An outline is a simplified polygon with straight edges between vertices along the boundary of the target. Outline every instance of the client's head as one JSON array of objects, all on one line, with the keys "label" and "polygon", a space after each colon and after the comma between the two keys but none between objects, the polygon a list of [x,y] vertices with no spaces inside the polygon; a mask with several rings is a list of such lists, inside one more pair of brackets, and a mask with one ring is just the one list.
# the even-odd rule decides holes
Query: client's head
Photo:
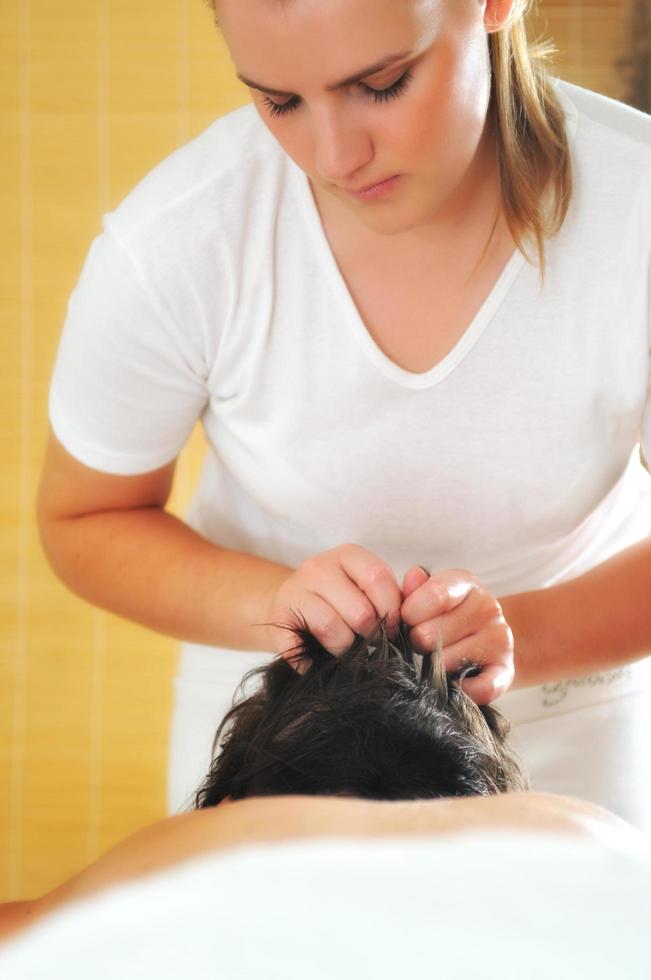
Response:
[{"label": "client's head", "polygon": [[195,796],[193,808],[212,807],[227,799],[286,794],[345,795],[378,800],[403,800],[493,794],[530,788],[524,767],[507,744],[508,722],[492,705],[477,705],[459,686],[464,677],[478,672],[480,665],[471,663],[446,676],[440,647],[425,657],[412,649],[404,623],[393,641],[388,638],[383,618],[370,638],[358,637],[343,655],[334,656],[321,646],[303,621],[290,627],[299,641],[287,657],[280,657],[245,674],[234,698],[254,679],[259,687],[249,696],[235,701],[216,731],[210,771]]}]

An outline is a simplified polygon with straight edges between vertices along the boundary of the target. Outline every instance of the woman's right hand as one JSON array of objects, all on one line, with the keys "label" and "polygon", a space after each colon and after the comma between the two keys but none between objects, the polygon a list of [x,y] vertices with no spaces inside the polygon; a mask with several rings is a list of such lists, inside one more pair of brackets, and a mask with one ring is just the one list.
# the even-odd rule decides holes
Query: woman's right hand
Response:
[{"label": "woman's right hand", "polygon": [[392,637],[400,623],[403,598],[391,567],[383,559],[361,546],[347,542],[308,558],[282,583],[272,598],[267,619],[275,652],[287,657],[296,650],[296,636],[291,630],[278,626],[297,624],[296,612],[301,612],[310,631],[325,649],[337,657],[352,645],[356,633],[367,637],[377,624],[378,618],[387,615],[387,631]]}]

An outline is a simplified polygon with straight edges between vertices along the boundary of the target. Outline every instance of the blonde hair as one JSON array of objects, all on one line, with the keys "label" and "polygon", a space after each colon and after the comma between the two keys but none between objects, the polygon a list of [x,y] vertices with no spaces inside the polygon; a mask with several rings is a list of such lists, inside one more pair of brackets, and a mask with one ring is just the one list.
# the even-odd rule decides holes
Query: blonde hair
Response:
[{"label": "blonde hair", "polygon": [[[515,243],[527,260],[531,261],[522,243],[526,236],[535,238],[541,273],[541,289],[544,281],[545,265],[544,237],[557,234],[566,218],[572,193],[572,168],[563,110],[548,79],[547,60],[558,51],[550,41],[530,44],[527,39],[525,19],[535,0],[514,0],[509,17],[501,29],[489,35],[489,49],[492,75],[490,108],[497,144],[499,175],[504,216]],[[497,224],[497,219],[484,251],[488,248]]]}]

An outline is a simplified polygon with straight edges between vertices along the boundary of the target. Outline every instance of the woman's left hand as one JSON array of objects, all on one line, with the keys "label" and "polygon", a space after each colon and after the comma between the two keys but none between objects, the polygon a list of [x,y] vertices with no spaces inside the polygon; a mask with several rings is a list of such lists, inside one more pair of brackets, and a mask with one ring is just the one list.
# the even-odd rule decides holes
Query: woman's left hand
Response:
[{"label": "woman's left hand", "polygon": [[402,622],[411,627],[410,639],[414,649],[421,653],[431,653],[436,647],[437,635],[440,631],[446,672],[456,670],[468,662],[475,662],[482,666],[481,673],[463,680],[460,687],[478,704],[486,704],[505,693],[512,684],[514,677],[514,648],[513,634],[504,617],[500,604],[472,573],[462,569],[449,569],[434,575],[428,575],[422,567],[414,566],[405,573],[402,592],[404,599],[401,608]]}]

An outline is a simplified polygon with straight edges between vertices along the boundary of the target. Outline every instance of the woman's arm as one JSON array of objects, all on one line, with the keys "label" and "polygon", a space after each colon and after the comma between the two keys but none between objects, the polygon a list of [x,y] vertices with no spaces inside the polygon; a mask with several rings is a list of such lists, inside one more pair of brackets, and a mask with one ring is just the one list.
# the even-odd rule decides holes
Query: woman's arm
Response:
[{"label": "woman's arm", "polygon": [[651,537],[623,550],[581,576],[556,586],[510,595],[499,599],[505,618],[513,633],[515,673],[513,689],[582,675],[628,663],[651,651]]},{"label": "woman's arm", "polygon": [[149,473],[132,476],[117,476],[90,469],[71,456],[50,431],[38,496],[38,521],[43,549],[55,573],[73,592],[94,604],[161,633],[178,639],[237,649],[274,651],[268,627],[253,625],[264,622],[271,597],[294,569],[253,555],[216,546],[164,509],[171,490],[175,461]]},{"label": "woman's arm", "polygon": [[568,834],[596,840],[608,846],[627,849],[644,847],[644,838],[624,821],[600,807],[575,798],[543,793],[511,793],[484,797],[447,798],[422,801],[377,801],[346,797],[292,796],[256,797],[166,818],[131,835],[86,869],[42,897],[29,902],[0,905],[0,936],[5,937],[26,927],[61,906],[111,886],[155,872],[198,855],[255,843],[267,843],[315,837],[381,837],[448,834],[473,829],[531,831]]}]

